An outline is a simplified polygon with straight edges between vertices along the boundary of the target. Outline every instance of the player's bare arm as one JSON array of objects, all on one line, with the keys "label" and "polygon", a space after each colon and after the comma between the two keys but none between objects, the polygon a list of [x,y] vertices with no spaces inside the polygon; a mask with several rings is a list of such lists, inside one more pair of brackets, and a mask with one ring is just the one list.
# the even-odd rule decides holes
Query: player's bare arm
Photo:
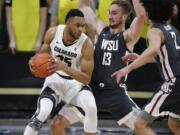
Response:
[{"label": "player's bare arm", "polygon": [[13,55],[14,53],[15,55],[16,42],[15,33],[12,22],[12,7],[6,6],[6,14],[7,24],[7,28],[9,36],[9,42],[10,40],[9,45],[9,47]]},{"label": "player's bare arm", "polygon": [[148,33],[147,38],[148,36],[149,45],[147,49],[136,59],[129,65],[115,72],[110,76],[114,77],[115,75],[117,83],[119,84],[121,81],[122,77],[126,76],[128,74],[132,71],[144,65],[153,61],[155,57],[158,53],[160,51],[160,47],[164,40],[164,37],[162,31],[158,30],[160,29],[154,28],[148,31]]},{"label": "player's bare arm", "polygon": [[90,1],[88,0],[79,0],[79,9],[83,12],[85,16],[85,20],[87,25],[90,30],[91,28],[91,30],[96,32],[96,34],[100,34],[103,29],[104,29],[105,25],[102,20],[99,19],[94,12],[90,6]]},{"label": "player's bare arm", "polygon": [[148,63],[152,62],[152,59],[153,61],[155,57],[160,50],[160,47],[163,39],[162,34],[162,32],[158,29],[152,28],[154,29],[149,30],[148,35],[147,33],[148,42],[149,40],[149,45],[147,49],[132,63],[128,66],[129,68],[129,72],[131,72],[131,71],[140,67]]},{"label": "player's bare arm", "polygon": [[[81,79],[87,82],[88,83],[90,82],[92,74],[92,72],[94,68],[94,55],[93,57],[94,52],[93,45],[91,41],[89,40],[87,40],[87,42],[86,46],[83,47],[82,52],[81,68],[81,69],[84,74],[84,76],[82,76],[83,77],[78,79]],[[80,77],[82,77],[80,76],[78,76]]]},{"label": "player's bare arm", "polygon": [[[40,50],[39,53],[49,53],[50,55],[51,51],[50,48],[50,44],[52,41],[55,35],[57,28],[58,27],[52,27],[54,28],[50,28],[46,33],[44,38],[44,42],[43,45],[42,45]],[[48,72],[51,73],[55,72],[56,67],[54,59],[53,60],[52,58],[48,60],[51,61],[53,63],[55,64],[53,65],[52,65],[48,68]],[[31,67],[32,66],[33,66],[31,61],[36,55],[32,57],[31,58],[29,61],[29,67],[32,73],[34,73],[34,72]]]},{"label": "player's bare arm", "polygon": [[124,35],[125,41],[126,39],[127,47],[131,50],[133,50],[133,48],[136,42],[139,40],[140,36],[142,30],[144,25],[145,11],[140,2],[140,0],[132,0],[136,16],[132,22],[129,28],[125,31]]},{"label": "player's bare arm", "polygon": [[[124,62],[132,62],[139,57],[139,54],[132,52],[133,53],[129,53],[121,58]],[[149,61],[149,63],[155,63],[156,61],[153,57],[152,61]]]},{"label": "player's bare arm", "polygon": [[94,66],[93,53],[94,49],[93,51],[93,45],[89,38],[85,41],[85,42],[82,49],[82,53],[81,66],[81,71],[78,71],[71,68],[64,64],[59,60],[58,59],[57,65],[58,63],[57,68],[57,70],[61,70],[65,72],[70,76],[80,82],[86,85],[87,84],[90,82],[91,77]]},{"label": "player's bare arm", "polygon": [[41,48],[39,53],[50,53],[51,51],[50,47],[50,43],[51,43],[56,33],[57,27],[52,27],[54,28],[50,28],[46,33],[44,38],[44,42]]}]

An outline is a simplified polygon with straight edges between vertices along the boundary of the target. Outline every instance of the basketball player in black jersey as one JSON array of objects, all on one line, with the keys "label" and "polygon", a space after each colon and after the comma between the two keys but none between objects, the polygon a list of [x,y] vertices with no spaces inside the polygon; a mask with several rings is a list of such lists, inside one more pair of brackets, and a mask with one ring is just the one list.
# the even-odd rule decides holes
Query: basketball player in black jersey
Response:
[{"label": "basketball player in black jersey", "polygon": [[[98,28],[99,33],[101,31],[95,46],[94,59],[95,62],[94,69],[90,85],[92,89],[93,93],[95,97],[98,110],[108,111],[117,122],[119,125],[124,124],[128,127],[134,130],[135,110],[138,108],[131,98],[127,95],[126,86],[124,82],[120,85],[116,83],[116,78],[111,78],[111,74],[117,70],[117,69],[122,68],[126,66],[125,62],[120,58],[128,52],[132,51],[135,44],[138,40],[144,23],[144,18],[145,14],[144,9],[139,2],[139,0],[133,0],[133,3],[136,14],[136,16],[128,29],[125,29],[125,24],[131,12],[131,6],[128,1],[116,0],[111,3],[109,10],[109,26],[105,27],[104,25],[100,25]],[[61,114],[54,119],[51,130],[53,135],[64,135],[65,133],[63,129],[69,125],[80,120],[78,116],[76,121],[73,118],[73,122],[67,115],[65,116]],[[95,18],[92,22],[95,24],[103,24],[93,13],[90,19]],[[81,8],[87,13],[92,13],[90,8],[85,6],[86,7]],[[65,114],[69,114],[72,112],[68,112]]]},{"label": "basketball player in black jersey", "polygon": [[[116,76],[117,83],[119,84],[123,77],[124,77],[133,70],[147,63],[152,61],[156,61],[159,67],[159,71],[164,79],[164,83],[157,90],[153,95],[150,100],[145,106],[143,111],[139,114],[140,117],[136,120],[135,125],[135,131],[140,135],[157,135],[148,125],[149,124],[158,117],[168,115],[168,125],[172,132],[176,135],[180,135],[180,35],[176,28],[172,26],[165,23],[171,16],[173,9],[174,4],[173,0],[141,0],[142,3],[147,13],[148,17],[147,21],[151,25],[151,29],[149,30],[147,35],[149,46],[143,53],[128,66],[115,72],[112,76]],[[126,55],[126,59],[128,58]]]}]

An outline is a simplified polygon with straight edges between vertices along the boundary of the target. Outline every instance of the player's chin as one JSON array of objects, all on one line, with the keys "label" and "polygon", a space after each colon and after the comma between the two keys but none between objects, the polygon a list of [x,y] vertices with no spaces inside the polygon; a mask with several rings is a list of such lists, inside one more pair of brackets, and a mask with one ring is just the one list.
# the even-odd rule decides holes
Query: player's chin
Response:
[{"label": "player's chin", "polygon": [[114,23],[110,23],[109,26],[111,28],[116,28],[116,25]]},{"label": "player's chin", "polygon": [[80,36],[78,34],[74,34],[73,37],[75,40],[79,39]]},{"label": "player's chin", "polygon": [[81,34],[82,33],[76,33],[75,38],[78,39],[80,38]]}]

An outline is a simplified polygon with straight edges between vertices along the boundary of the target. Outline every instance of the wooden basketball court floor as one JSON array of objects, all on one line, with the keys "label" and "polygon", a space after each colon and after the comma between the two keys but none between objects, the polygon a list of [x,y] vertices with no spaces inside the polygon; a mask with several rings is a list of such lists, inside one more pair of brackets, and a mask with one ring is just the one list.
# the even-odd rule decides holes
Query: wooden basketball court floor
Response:
[{"label": "wooden basketball court floor", "polygon": [[[22,135],[25,127],[28,121],[27,119],[0,119],[0,135]],[[135,135],[132,131],[124,126],[118,126],[115,121],[109,120],[102,120],[98,121],[98,130],[97,135]],[[167,121],[165,120],[161,121],[157,121],[151,126],[154,128],[158,135],[173,135],[169,130],[167,127]],[[79,123],[76,124],[71,126],[67,129],[67,135],[84,135],[83,129],[83,125]],[[40,131],[39,135],[50,135],[50,130],[49,126],[50,122],[49,120],[47,123],[43,125],[43,127]]]},{"label": "wooden basketball court floor", "polygon": [[[23,119],[16,118],[12,119],[0,119],[0,135],[23,135],[23,132],[27,123],[29,119]],[[116,122],[111,120],[99,120],[98,123],[98,130],[97,135],[136,135],[130,129],[124,126],[118,126]],[[27,89],[21,88],[23,89],[17,88],[18,89],[13,88],[11,89],[5,88],[7,89],[1,88],[0,89],[0,95],[17,95],[15,94],[22,95],[36,95],[39,93],[40,89],[31,89],[33,88],[28,89],[27,87]],[[170,131],[167,126],[167,120],[157,120],[159,121],[155,121],[152,125],[158,135],[173,135]],[[67,135],[84,135],[83,129],[83,125],[80,123],[79,123],[69,127],[67,130]],[[152,92],[133,92],[129,91],[128,93],[131,97],[138,98],[149,98],[152,94]],[[40,132],[39,135],[50,135],[50,131],[49,124],[50,126],[50,121],[48,121],[43,127]],[[25,90],[25,94],[24,92]]]}]

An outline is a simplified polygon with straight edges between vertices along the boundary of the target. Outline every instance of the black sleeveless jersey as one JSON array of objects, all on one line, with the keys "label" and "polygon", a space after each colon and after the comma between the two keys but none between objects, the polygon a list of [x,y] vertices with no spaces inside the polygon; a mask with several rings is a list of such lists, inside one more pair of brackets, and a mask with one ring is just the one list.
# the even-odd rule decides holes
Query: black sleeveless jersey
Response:
[{"label": "black sleeveless jersey", "polygon": [[172,78],[176,78],[174,77],[180,76],[180,35],[178,31],[174,27],[170,25],[166,25],[161,23],[157,23],[152,27],[158,28],[162,31],[165,37],[165,42],[161,45],[160,50],[156,58],[161,75],[164,79],[165,80],[170,80]]},{"label": "black sleeveless jersey", "polygon": [[91,81],[91,84],[100,85],[102,84],[102,87],[117,87],[116,79],[111,77],[111,74],[119,69],[120,69],[126,66],[126,63],[121,60],[121,57],[125,55],[128,51],[123,35],[123,32],[118,33],[113,35],[114,34],[111,34],[109,27],[105,27],[99,36],[97,42],[95,46],[94,58],[95,66],[94,64],[94,69]]}]

